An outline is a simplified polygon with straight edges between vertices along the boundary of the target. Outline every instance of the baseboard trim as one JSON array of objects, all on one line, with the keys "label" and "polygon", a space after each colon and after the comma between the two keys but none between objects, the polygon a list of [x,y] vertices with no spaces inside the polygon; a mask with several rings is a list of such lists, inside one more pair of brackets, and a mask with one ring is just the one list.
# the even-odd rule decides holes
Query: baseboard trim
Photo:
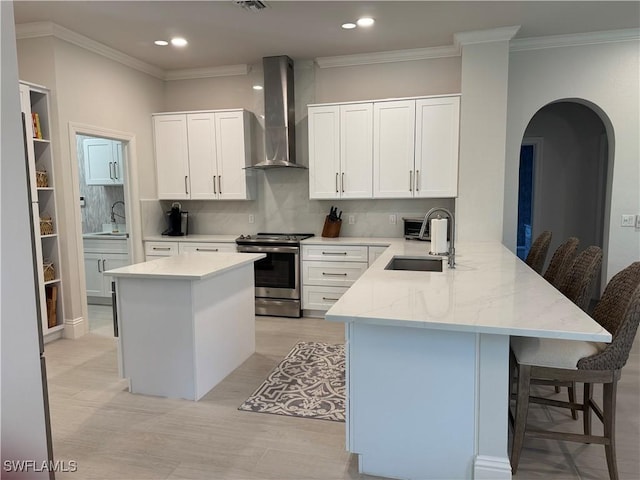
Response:
[{"label": "baseboard trim", "polygon": [[76,339],[88,333],[88,323],[84,317],[78,317],[73,319],[65,319],[64,326],[63,337],[69,339]]},{"label": "baseboard trim", "polygon": [[512,480],[512,475],[510,462],[507,457],[499,457],[483,455],[479,455],[475,457],[473,477],[474,480]]}]

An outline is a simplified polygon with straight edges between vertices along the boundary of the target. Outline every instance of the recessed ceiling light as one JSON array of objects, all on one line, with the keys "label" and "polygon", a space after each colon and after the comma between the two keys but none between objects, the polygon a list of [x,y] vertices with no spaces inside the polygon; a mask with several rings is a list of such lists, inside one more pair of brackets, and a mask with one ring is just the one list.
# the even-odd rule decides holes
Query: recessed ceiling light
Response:
[{"label": "recessed ceiling light", "polygon": [[340,26],[344,29],[352,29],[356,28],[357,25],[353,23],[345,23]]},{"label": "recessed ceiling light", "polygon": [[367,27],[373,25],[376,21],[372,18],[366,17],[362,17],[357,20],[357,25],[361,27]]},{"label": "recessed ceiling light", "polygon": [[252,89],[253,88],[255,90],[263,90],[263,86],[261,85],[253,85]]},{"label": "recessed ceiling light", "polygon": [[157,40],[153,42],[155,43],[153,44],[160,46],[166,46],[170,43],[164,40]]},{"label": "recessed ceiling light", "polygon": [[178,37],[171,39],[171,44],[174,46],[179,47],[186,46],[188,43],[186,39]]}]

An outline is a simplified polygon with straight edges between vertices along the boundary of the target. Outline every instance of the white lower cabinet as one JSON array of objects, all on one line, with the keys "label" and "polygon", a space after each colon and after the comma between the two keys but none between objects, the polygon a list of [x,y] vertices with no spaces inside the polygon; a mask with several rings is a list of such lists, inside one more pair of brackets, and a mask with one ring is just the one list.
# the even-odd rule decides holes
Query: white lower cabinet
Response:
[{"label": "white lower cabinet", "polygon": [[327,311],[368,268],[368,246],[318,245],[302,245],[302,309],[307,310]]},{"label": "white lower cabinet", "polygon": [[389,247],[386,246],[369,246],[368,249],[368,265],[371,266],[374,261]]},{"label": "white lower cabinet", "polygon": [[86,293],[87,297],[93,297],[89,304],[95,299],[106,299],[111,298],[111,276],[103,274],[105,271],[126,266],[130,264],[126,239],[112,240],[90,239],[83,239],[86,288]]},{"label": "white lower cabinet", "polygon": [[189,242],[167,241],[147,241],[145,244],[145,260],[149,261],[154,259],[186,253],[199,252],[205,253],[210,252],[235,252],[237,251],[235,242]]},{"label": "white lower cabinet", "polygon": [[179,251],[179,246],[178,242],[168,241],[160,241],[156,242],[144,242],[145,250],[145,260],[148,261],[155,259],[174,255],[178,255]]}]

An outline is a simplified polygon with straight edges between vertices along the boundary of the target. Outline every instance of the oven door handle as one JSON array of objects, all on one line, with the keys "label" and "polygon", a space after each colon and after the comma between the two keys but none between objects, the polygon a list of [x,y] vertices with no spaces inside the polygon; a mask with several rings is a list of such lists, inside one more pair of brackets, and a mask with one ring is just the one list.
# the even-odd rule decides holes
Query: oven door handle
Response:
[{"label": "oven door handle", "polygon": [[299,247],[277,246],[237,246],[237,252],[248,253],[289,253],[298,254],[299,252]]}]

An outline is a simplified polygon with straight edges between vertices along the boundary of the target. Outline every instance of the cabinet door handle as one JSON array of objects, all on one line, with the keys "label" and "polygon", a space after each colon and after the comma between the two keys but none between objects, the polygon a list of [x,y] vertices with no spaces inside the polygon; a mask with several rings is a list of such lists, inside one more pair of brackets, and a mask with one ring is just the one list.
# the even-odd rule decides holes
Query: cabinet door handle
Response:
[{"label": "cabinet door handle", "polygon": [[336,193],[339,193],[338,180],[339,174],[337,171],[336,174],[335,183]]},{"label": "cabinet door handle", "polygon": [[216,183],[216,177],[214,174],[213,179],[213,184],[214,194],[217,194]]},{"label": "cabinet door handle", "polygon": [[107,270],[106,269],[105,265],[106,259],[102,259],[102,266],[103,272]]},{"label": "cabinet door handle", "polygon": [[114,165],[115,179],[119,179],[119,173],[118,169],[119,167],[117,162],[114,162]]},{"label": "cabinet door handle", "polygon": [[217,252],[220,250],[217,248],[196,248],[196,251],[201,252]]},{"label": "cabinet door handle", "polygon": [[346,276],[349,274],[345,273],[336,273],[326,272],[322,272],[322,275],[329,276]]},{"label": "cabinet door handle", "polygon": [[113,169],[113,162],[109,162],[109,169],[110,179],[114,180]]},{"label": "cabinet door handle", "polygon": [[349,253],[345,252],[330,252],[322,251],[322,255],[346,255]]},{"label": "cabinet door handle", "polygon": [[322,299],[326,301],[328,300],[329,301],[336,301],[340,300],[338,298],[324,297],[323,295]]},{"label": "cabinet door handle", "polygon": [[341,185],[342,192],[343,194],[345,190],[344,189],[344,171],[342,174],[342,178]]},{"label": "cabinet door handle", "polygon": [[419,178],[420,173],[419,170],[416,170],[415,187],[415,191],[418,192],[420,188],[420,182]]},{"label": "cabinet door handle", "polygon": [[99,259],[97,260],[98,266],[98,272],[101,273],[103,272],[101,270],[100,267],[101,260]]},{"label": "cabinet door handle", "polygon": [[185,176],[184,179],[185,190],[185,194],[189,194],[187,184],[188,176]]},{"label": "cabinet door handle", "polygon": [[221,175],[218,175],[218,189],[220,194],[224,193],[222,192]]},{"label": "cabinet door handle", "polygon": [[167,251],[171,250],[171,247],[155,247],[155,246],[151,248],[155,251]]},{"label": "cabinet door handle", "polygon": [[409,172],[409,190],[410,192],[413,191],[413,173],[411,169]]}]

